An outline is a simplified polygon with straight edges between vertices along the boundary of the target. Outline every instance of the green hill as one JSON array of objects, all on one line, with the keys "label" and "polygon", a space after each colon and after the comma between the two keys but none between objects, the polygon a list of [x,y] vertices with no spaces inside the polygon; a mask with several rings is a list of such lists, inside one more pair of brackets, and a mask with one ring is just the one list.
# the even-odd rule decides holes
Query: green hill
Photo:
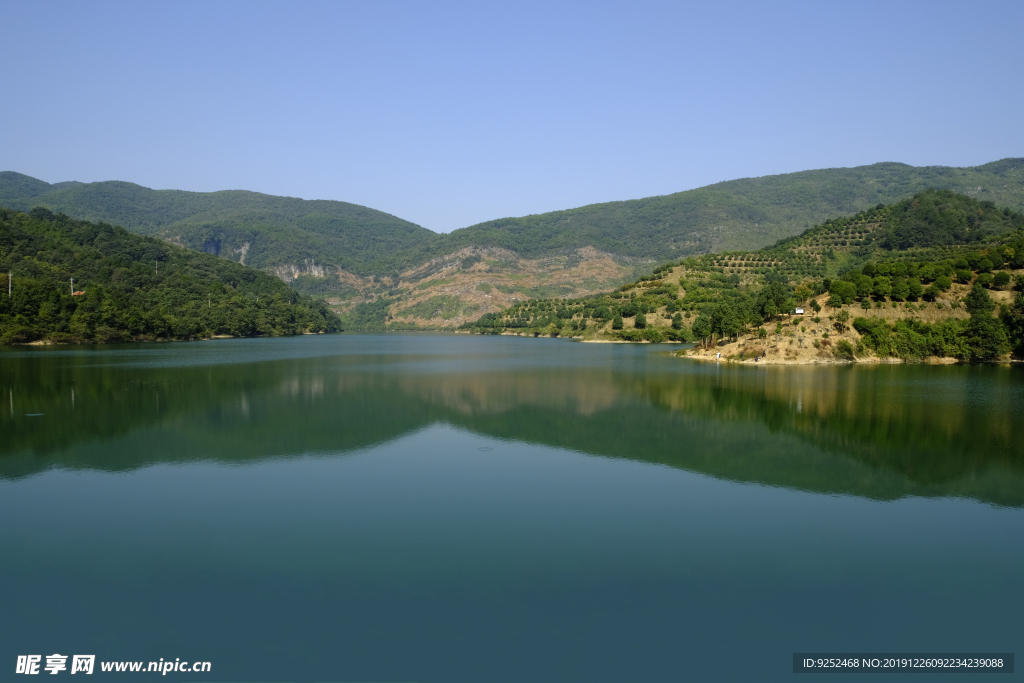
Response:
[{"label": "green hill", "polygon": [[[60,183],[53,185],[13,172],[0,173],[0,205],[24,211],[38,205],[83,220],[107,222],[276,273],[290,281],[299,272],[333,280],[338,267],[362,277],[391,275],[468,246],[507,248],[525,258],[536,258],[588,246],[623,257],[662,261],[711,252],[761,248],[838,215],[853,214],[879,204],[893,203],[928,188],[947,189],[1016,210],[1024,209],[1024,159],[1015,158],[967,168],[912,166],[896,163],[810,171],[728,181],[669,195],[591,205],[564,211],[490,221],[441,235],[394,216],[345,202],[288,198],[236,190],[206,193],[148,189],[128,182]],[[319,289],[303,277],[304,288]]]},{"label": "green hill", "polygon": [[[187,250],[154,238],[138,236],[108,224],[77,221],[39,207],[28,214],[0,208],[0,268],[3,290],[0,294],[0,344],[41,340],[55,342],[107,342],[164,339],[190,339],[224,335],[238,336],[283,335],[340,330],[340,320],[321,302],[296,292],[279,279],[261,271],[207,254]],[[71,278],[78,293],[72,295]]]},{"label": "green hill", "polygon": [[881,163],[860,167],[817,170],[729,181],[670,195],[592,205],[570,210],[491,221],[452,232],[448,240],[452,246],[484,245],[505,247],[529,257],[571,247],[590,246],[622,256],[659,260],[720,251],[758,249],[835,216],[855,213],[877,204],[894,202],[929,188],[948,189],[1017,210],[1024,210],[1024,159],[1017,157],[970,168],[916,167],[898,163]]},{"label": "green hill", "polygon": [[[670,262],[614,292],[575,299],[540,299],[523,302],[464,324],[463,329],[484,333],[509,333],[637,341],[697,341],[709,348],[747,338],[758,345],[757,354],[788,339],[782,348],[788,361],[807,361],[806,355],[833,347],[828,331],[833,327],[841,340],[828,359],[853,360],[857,354],[920,360],[929,356],[991,361],[1011,352],[1024,357],[1024,292],[1013,296],[1012,288],[1024,289],[1024,214],[946,190],[926,190],[902,201],[834,219],[760,250],[719,252]],[[806,306],[818,314],[824,305],[833,312],[825,324],[820,316],[792,318],[804,339],[782,322],[798,306]],[[754,346],[739,349],[750,359]],[[774,339],[767,328],[775,324]]]},{"label": "green hill", "polygon": [[53,185],[12,171],[0,173],[0,205],[26,212],[37,205],[82,220],[112,223],[138,234],[160,237],[191,249],[215,254],[267,271],[285,267],[289,280],[292,266],[296,272],[317,272],[316,267],[332,269],[341,268],[360,275],[387,274],[422,261],[421,250],[437,236],[431,231],[385,213],[357,205],[335,201],[313,201],[235,190],[206,193],[149,189],[129,182],[61,183]]}]

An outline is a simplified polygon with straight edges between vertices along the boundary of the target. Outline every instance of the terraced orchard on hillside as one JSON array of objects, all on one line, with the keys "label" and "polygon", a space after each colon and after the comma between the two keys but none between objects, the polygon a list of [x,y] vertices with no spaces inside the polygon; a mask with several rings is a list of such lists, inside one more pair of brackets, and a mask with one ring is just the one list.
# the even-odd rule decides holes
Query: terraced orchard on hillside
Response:
[{"label": "terraced orchard on hillside", "polygon": [[[1018,293],[1024,281],[1024,215],[947,191],[926,191],[902,202],[835,219],[760,251],[704,255],[665,264],[614,292],[573,299],[544,299],[520,303],[462,326],[466,330],[489,333],[565,336],[596,341],[697,341],[704,352],[749,359],[766,354],[778,360],[851,360],[876,356],[915,359],[929,356],[984,360],[1024,351],[1024,294]],[[806,308],[804,315],[793,315],[797,307]]]}]

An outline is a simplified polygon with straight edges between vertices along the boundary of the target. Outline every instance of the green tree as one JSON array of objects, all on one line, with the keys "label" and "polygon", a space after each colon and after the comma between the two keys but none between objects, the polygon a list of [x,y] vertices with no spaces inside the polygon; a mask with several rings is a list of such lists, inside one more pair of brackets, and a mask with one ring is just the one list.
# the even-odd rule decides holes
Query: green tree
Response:
[{"label": "green tree", "polygon": [[885,276],[878,276],[874,278],[873,285],[873,296],[883,299],[890,296],[892,293],[892,287],[890,278]]},{"label": "green tree", "polygon": [[893,283],[890,297],[895,300],[906,300],[910,294],[910,289],[906,279],[898,279]]},{"label": "green tree", "polygon": [[620,314],[616,314],[612,322],[612,330],[623,330],[623,319]]},{"label": "green tree", "polygon": [[738,333],[742,326],[741,317],[738,310],[728,303],[721,303],[710,308],[709,312],[712,333],[720,335],[722,337],[735,337]]},{"label": "green tree", "polygon": [[694,336],[702,342],[700,343],[706,343],[712,336],[711,319],[703,313],[698,316],[692,325],[691,330]]},{"label": "green tree", "polygon": [[785,285],[779,282],[772,282],[763,287],[758,294],[755,305],[757,311],[764,320],[771,320],[778,314],[789,311],[793,308],[791,299]]},{"label": "green tree", "polygon": [[865,297],[870,295],[874,287],[874,282],[871,278],[863,274],[859,274],[854,277],[854,282],[857,297]]},{"label": "green tree", "polygon": [[[830,283],[829,290],[832,299],[835,299],[843,305],[852,303],[858,294],[857,287],[853,283],[841,280],[835,280]],[[838,307],[828,303],[830,307]]]},{"label": "green tree", "polygon": [[644,313],[637,313],[635,317],[634,324],[635,329],[642,329],[646,328],[647,324],[646,317]]},{"label": "green tree", "polygon": [[966,333],[971,359],[980,361],[993,360],[1011,350],[1005,327],[999,320],[988,315],[972,315],[967,327]]},{"label": "green tree", "polygon": [[1019,292],[1016,296],[1013,305],[1004,311],[1000,317],[1006,330],[1008,338],[1008,342],[1015,356],[1020,357],[1024,357],[1024,292]]},{"label": "green tree", "polygon": [[672,318],[672,329],[677,330],[683,330],[682,317],[680,313],[676,313]]},{"label": "green tree", "polygon": [[975,283],[971,291],[964,299],[964,306],[971,316],[965,333],[972,360],[993,360],[1011,349],[1004,324],[992,316],[995,305],[988,293],[980,283]]},{"label": "green tree", "polygon": [[995,304],[988,293],[980,283],[976,283],[963,301],[965,308],[972,316],[977,315],[991,315],[995,308]]}]

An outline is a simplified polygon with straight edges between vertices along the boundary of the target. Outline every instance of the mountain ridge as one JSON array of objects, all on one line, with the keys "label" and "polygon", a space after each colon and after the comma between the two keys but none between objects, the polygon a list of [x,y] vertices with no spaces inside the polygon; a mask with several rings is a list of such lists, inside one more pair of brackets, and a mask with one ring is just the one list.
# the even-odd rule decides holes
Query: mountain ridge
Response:
[{"label": "mountain ridge", "polygon": [[[929,188],[947,189],[1018,210],[1024,209],[1024,158],[1008,158],[973,167],[916,166],[892,162],[735,179],[670,194],[593,204],[565,210],[491,220],[442,234],[375,209],[333,200],[307,200],[238,190],[198,193],[176,190],[154,190],[123,181],[49,183],[14,172],[0,172],[0,205],[27,212],[36,205],[80,219],[112,223],[198,251],[204,251],[272,273],[300,291],[332,300],[339,311],[387,295],[407,298],[400,309],[427,303],[421,288],[442,282],[447,290],[435,310],[480,315],[557,288],[576,295],[612,288],[639,274],[641,265],[712,253],[763,248],[838,215],[852,215],[880,203],[892,203]],[[592,275],[582,279],[567,273],[582,260]]]}]

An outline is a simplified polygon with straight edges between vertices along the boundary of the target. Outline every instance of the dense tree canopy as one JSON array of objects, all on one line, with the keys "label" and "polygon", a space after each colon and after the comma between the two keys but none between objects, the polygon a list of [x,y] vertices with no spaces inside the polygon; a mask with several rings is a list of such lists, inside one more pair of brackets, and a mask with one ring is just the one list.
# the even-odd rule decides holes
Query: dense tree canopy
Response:
[{"label": "dense tree canopy", "polygon": [[0,208],[0,266],[2,289],[0,300],[0,343],[46,340],[61,342],[103,342],[158,339],[185,339],[221,336],[284,335],[340,330],[340,321],[324,304],[297,293],[275,277],[237,263],[177,247],[156,239],[138,236],[107,224],[76,221],[37,207],[30,215]]}]

